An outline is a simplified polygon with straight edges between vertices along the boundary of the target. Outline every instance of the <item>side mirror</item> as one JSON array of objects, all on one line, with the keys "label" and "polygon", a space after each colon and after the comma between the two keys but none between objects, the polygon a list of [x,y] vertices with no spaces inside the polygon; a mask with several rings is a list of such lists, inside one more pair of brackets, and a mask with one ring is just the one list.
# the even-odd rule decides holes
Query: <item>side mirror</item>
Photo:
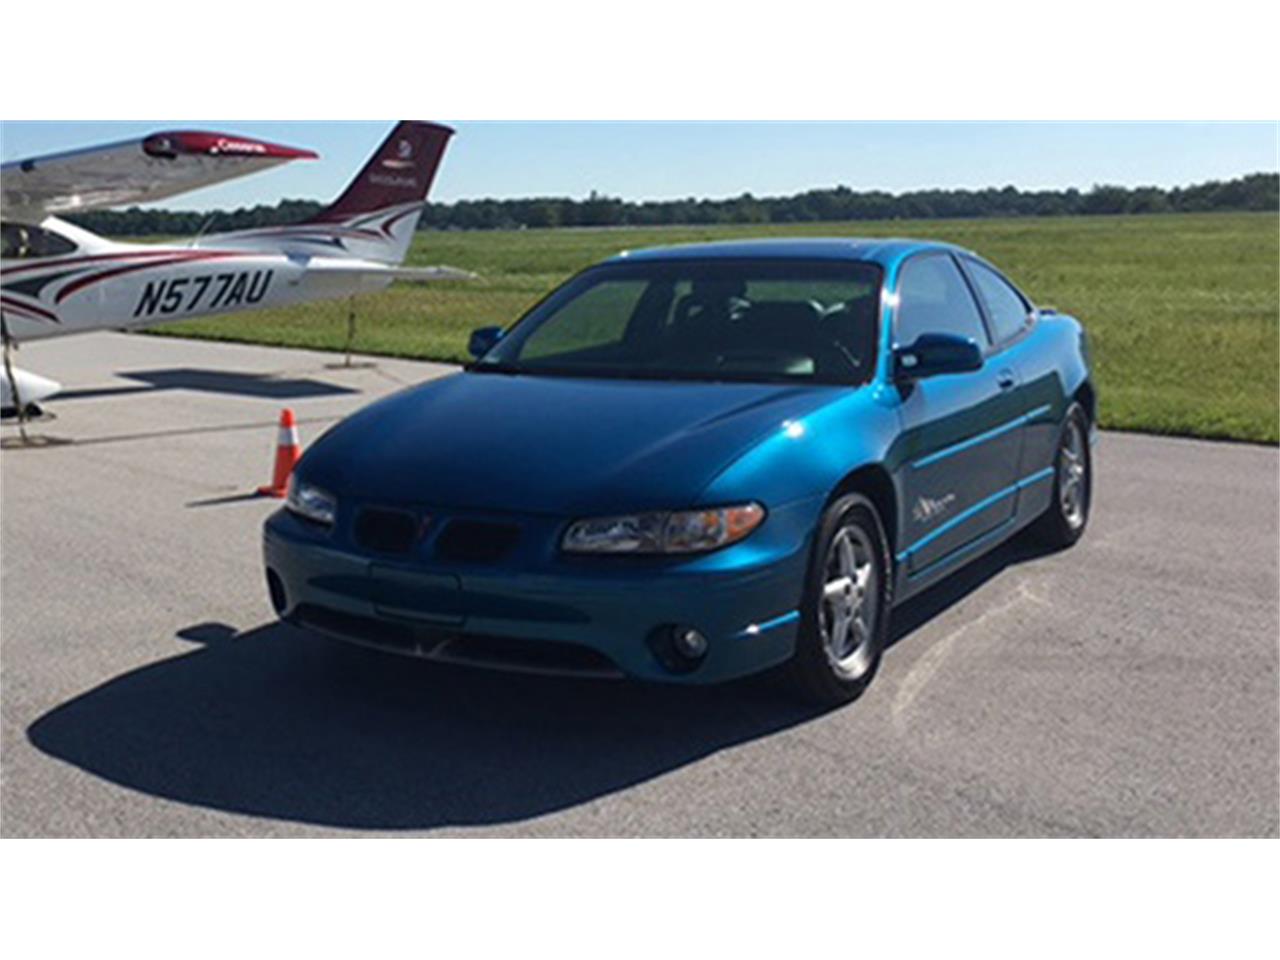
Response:
[{"label": "side mirror", "polygon": [[931,334],[921,334],[911,346],[897,348],[894,354],[895,377],[902,380],[921,379],[937,375],[976,371],[983,366],[983,353],[977,342],[972,339],[949,334]]},{"label": "side mirror", "polygon": [[501,340],[504,334],[503,328],[496,326],[475,329],[470,335],[468,346],[469,353],[475,358],[480,358]]}]

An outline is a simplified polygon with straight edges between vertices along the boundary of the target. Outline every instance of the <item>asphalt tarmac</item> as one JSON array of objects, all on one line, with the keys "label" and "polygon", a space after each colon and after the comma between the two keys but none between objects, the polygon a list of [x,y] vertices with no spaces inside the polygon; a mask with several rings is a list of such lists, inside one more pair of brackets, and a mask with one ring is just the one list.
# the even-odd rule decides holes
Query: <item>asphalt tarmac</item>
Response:
[{"label": "asphalt tarmac", "polygon": [[387,833],[536,836],[1276,836],[1280,830],[1279,467],[1277,449],[1105,433],[1096,451],[1096,496],[1090,529],[1076,549],[1050,555],[1019,541],[1006,545],[899,612],[877,681],[856,704],[824,714],[792,704],[768,678],[704,689],[506,675],[430,664],[319,640],[273,622],[260,569],[259,525],[278,503],[250,495],[269,475],[280,407],[296,410],[304,444],[341,416],[399,387],[450,371],[446,366],[381,359],[345,370],[335,355],[104,333],[24,346],[18,364],[64,382],[67,392],[31,432],[65,443],[0,453],[0,709],[0,835],[21,836],[276,836]]}]

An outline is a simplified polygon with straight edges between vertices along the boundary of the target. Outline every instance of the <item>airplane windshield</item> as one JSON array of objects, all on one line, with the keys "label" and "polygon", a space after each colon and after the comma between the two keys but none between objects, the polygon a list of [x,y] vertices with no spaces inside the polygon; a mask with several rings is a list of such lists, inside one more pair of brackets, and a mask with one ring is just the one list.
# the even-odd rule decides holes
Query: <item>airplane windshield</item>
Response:
[{"label": "airplane windshield", "polygon": [[61,235],[35,225],[5,222],[0,225],[0,258],[7,260],[16,259],[32,259],[70,254],[77,249],[76,245]]},{"label": "airplane windshield", "polygon": [[478,372],[526,373],[545,375],[708,380],[789,381],[853,384],[869,380],[875,365],[881,277],[879,266],[864,262],[785,259],[714,260],[659,261],[611,264],[591,269],[570,281],[524,317],[511,332],[471,368]]}]

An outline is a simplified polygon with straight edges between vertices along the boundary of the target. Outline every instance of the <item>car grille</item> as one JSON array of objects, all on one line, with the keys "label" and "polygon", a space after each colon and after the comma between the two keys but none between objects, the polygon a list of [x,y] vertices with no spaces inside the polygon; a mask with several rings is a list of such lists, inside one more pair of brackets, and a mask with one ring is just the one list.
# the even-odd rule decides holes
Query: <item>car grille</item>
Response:
[{"label": "car grille", "polygon": [[300,604],[288,618],[293,624],[344,640],[388,651],[444,662],[519,672],[601,677],[620,677],[622,673],[613,661],[598,651],[575,644],[547,641],[533,641],[458,633],[438,628],[365,617],[310,604]]},{"label": "car grille", "polygon": [[520,529],[517,524],[467,520],[451,520],[437,540],[436,552],[439,559],[472,563],[496,563],[509,554],[519,541]]},{"label": "car grille", "polygon": [[459,636],[443,644],[433,652],[433,658],[441,661],[520,672],[607,677],[621,675],[619,668],[606,656],[590,648],[574,644],[546,641],[533,641],[467,634]]},{"label": "car grille", "polygon": [[412,654],[419,650],[419,640],[412,625],[354,615],[312,604],[300,604],[291,615],[290,619],[294,624],[328,634],[382,648]]},{"label": "car grille", "polygon": [[385,554],[403,554],[409,552],[417,538],[419,526],[417,517],[408,511],[393,509],[365,507],[357,514],[354,531],[355,540],[361,547]]}]

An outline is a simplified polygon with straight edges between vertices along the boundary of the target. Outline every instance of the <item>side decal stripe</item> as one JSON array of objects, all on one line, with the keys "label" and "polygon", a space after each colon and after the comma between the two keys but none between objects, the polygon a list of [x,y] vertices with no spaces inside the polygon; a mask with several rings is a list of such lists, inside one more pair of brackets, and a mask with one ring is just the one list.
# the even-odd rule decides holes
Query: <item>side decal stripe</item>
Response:
[{"label": "side decal stripe", "polygon": [[66,266],[77,268],[84,265],[109,261],[124,260],[157,259],[168,257],[181,252],[172,248],[166,248],[153,251],[146,251],[104,254],[57,259],[5,268],[5,276],[40,270],[47,268]]},{"label": "side decal stripe", "polygon": [[791,610],[784,614],[761,622],[752,624],[734,635],[734,639],[748,639],[785,625],[799,621],[800,613],[796,610]]},{"label": "side decal stripe", "polygon": [[1036,483],[1053,476],[1054,470],[1051,466],[1025,477],[973,505],[933,531],[923,537],[897,555],[896,559],[900,562],[907,560],[911,555],[974,516],[1004,499]]},{"label": "side decal stripe", "polygon": [[0,306],[11,312],[49,321],[55,323],[59,323],[57,316],[52,313],[41,308],[25,304],[7,297],[0,297]]},{"label": "side decal stripe", "polygon": [[1014,524],[1014,518],[1009,518],[991,530],[931,563],[922,569],[908,574],[908,579],[913,580],[927,576],[959,560],[976,549],[997,538]]},{"label": "side decal stripe", "polygon": [[222,251],[178,256],[165,260],[131,264],[92,274],[72,282],[60,289],[56,295],[55,302],[60,303],[74,293],[97,282],[128,273],[193,261],[222,259],[230,257],[241,257],[246,255],[239,252]]},{"label": "side decal stripe", "polygon": [[912,469],[921,469],[996,438],[1039,418],[1050,411],[1050,405],[1044,405],[990,430],[928,455],[912,463]]}]

